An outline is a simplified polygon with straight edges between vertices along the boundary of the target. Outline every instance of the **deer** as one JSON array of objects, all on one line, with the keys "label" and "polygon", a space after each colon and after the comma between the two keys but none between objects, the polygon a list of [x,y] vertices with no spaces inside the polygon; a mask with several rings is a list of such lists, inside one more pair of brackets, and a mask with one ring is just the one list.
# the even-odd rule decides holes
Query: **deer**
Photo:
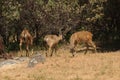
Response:
[{"label": "deer", "polygon": [[[56,35],[49,34],[44,37],[44,40],[47,44],[49,48],[48,49],[48,55],[49,53],[51,57],[52,56],[54,51],[56,52],[56,47],[59,42],[63,39],[63,35],[62,35],[60,30],[59,29],[60,33],[58,36]],[[46,55],[47,57],[47,52]]]},{"label": "deer", "polygon": [[26,46],[26,56],[29,56],[28,50],[29,52],[29,47],[33,45],[33,40],[34,38],[30,33],[28,29],[24,28],[20,35],[20,44],[19,42],[20,51],[22,51],[22,46],[24,42]]},{"label": "deer", "polygon": [[96,52],[96,46],[94,42],[92,40],[93,34],[91,32],[87,31],[86,31],[82,30],[84,31],[79,31],[72,34],[69,41],[70,41],[70,53],[71,51],[73,58],[74,56],[75,48],[77,44],[84,43],[85,43],[87,49],[86,50],[84,54],[86,54],[88,49],[89,49],[90,46],[93,47],[95,52]]}]

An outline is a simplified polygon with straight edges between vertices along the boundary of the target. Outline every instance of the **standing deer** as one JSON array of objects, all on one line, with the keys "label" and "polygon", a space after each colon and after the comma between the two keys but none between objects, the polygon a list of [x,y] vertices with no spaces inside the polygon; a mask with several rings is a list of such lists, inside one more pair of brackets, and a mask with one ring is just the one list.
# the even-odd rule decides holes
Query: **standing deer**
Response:
[{"label": "standing deer", "polygon": [[20,44],[19,42],[20,51],[22,51],[22,46],[24,42],[26,46],[26,56],[29,56],[28,50],[29,52],[29,48],[33,43],[34,36],[33,38],[32,36],[26,28],[24,28],[20,35]]},{"label": "standing deer", "polygon": [[74,50],[77,44],[81,43],[85,43],[87,47],[86,52],[85,50],[85,54],[86,54],[89,47],[90,46],[92,46],[94,49],[96,53],[96,46],[92,40],[93,34],[91,32],[87,31],[78,31],[80,32],[76,32],[71,35],[70,40],[70,48],[71,46],[70,51],[72,54],[74,58],[74,51],[76,50]]},{"label": "standing deer", "polygon": [[[47,44],[49,48],[48,51],[49,54],[52,54],[50,56],[54,55],[53,54],[53,51],[57,52],[56,51],[56,46],[59,42],[59,41],[63,39],[63,36],[60,34],[59,36],[55,35],[46,35],[44,38],[44,40]],[[47,57],[47,52],[46,55]]]}]

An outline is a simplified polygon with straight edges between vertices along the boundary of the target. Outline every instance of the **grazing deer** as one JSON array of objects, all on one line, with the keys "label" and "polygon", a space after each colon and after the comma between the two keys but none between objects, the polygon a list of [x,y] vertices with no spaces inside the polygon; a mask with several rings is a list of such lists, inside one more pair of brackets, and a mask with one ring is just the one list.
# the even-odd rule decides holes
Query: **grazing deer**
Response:
[{"label": "grazing deer", "polygon": [[[57,52],[56,51],[56,46],[59,42],[59,41],[63,39],[63,36],[60,34],[59,36],[55,35],[46,35],[44,38],[44,40],[47,44],[49,48],[48,51],[49,54],[52,54],[50,56],[54,55],[53,54],[53,51]],[[46,55],[47,57],[47,52]]]},{"label": "grazing deer", "polygon": [[19,42],[20,51],[22,51],[22,46],[24,42],[26,46],[26,56],[29,56],[29,53],[28,53],[30,45],[34,44],[33,43],[34,36],[33,38],[32,36],[26,28],[24,28],[20,35],[20,44]]},{"label": "grazing deer", "polygon": [[73,33],[70,38],[70,48],[71,46],[70,51],[74,57],[74,52],[75,50],[74,49],[77,44],[81,43],[85,43],[87,47],[86,52],[85,50],[85,54],[86,54],[89,47],[90,46],[94,48],[94,49],[96,53],[96,46],[92,40],[92,38],[93,34],[91,32],[85,31],[78,31],[80,32]]}]

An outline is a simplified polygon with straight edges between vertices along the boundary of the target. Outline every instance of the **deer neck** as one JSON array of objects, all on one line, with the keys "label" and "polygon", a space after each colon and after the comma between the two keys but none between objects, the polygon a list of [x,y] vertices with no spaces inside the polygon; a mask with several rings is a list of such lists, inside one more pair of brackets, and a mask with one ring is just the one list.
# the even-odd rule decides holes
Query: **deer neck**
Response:
[{"label": "deer neck", "polygon": [[62,40],[62,35],[57,36],[60,37],[57,39]]}]

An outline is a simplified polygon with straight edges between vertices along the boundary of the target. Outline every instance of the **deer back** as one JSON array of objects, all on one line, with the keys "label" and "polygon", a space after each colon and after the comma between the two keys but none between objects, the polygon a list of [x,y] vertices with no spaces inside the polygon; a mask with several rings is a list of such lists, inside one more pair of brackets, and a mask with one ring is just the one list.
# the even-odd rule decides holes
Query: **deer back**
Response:
[{"label": "deer back", "polygon": [[56,36],[58,35],[46,35],[44,38],[44,42],[45,40],[50,47],[51,44],[51,46],[58,43],[61,39],[62,41],[62,35]]},{"label": "deer back", "polygon": [[91,32],[87,31],[78,31],[80,32],[73,33],[70,39],[70,42],[74,42],[72,43],[79,42],[86,42],[90,40],[92,40],[92,38],[93,34]]}]

